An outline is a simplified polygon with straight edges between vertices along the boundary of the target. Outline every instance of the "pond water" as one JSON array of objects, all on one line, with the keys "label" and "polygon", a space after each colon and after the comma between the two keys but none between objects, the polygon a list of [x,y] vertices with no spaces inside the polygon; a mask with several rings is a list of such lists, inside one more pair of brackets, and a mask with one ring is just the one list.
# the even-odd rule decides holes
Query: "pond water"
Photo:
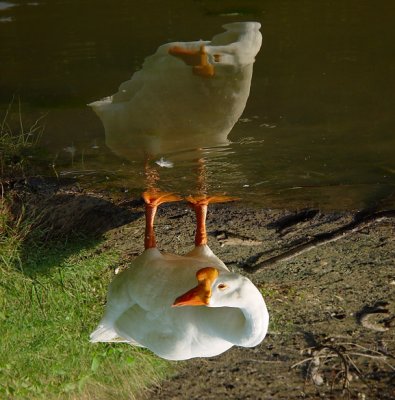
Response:
[{"label": "pond water", "polygon": [[[20,99],[23,117],[29,122],[45,114],[45,131],[40,142],[47,152],[37,162],[42,166],[43,174],[79,178],[86,184],[105,187],[115,192],[137,193],[144,188],[143,162],[139,159],[121,160],[105,146],[103,126],[98,118],[86,104],[112,94],[141,67],[145,58],[154,53],[160,45],[173,41],[209,40],[222,30],[222,24],[238,21],[259,21],[262,25],[263,45],[256,58],[249,99],[243,114],[228,136],[230,144],[204,148],[198,154],[193,148],[159,155],[150,162],[159,170],[161,188],[187,194],[196,190],[197,159],[204,157],[208,191],[212,193],[226,193],[265,207],[355,209],[377,205],[384,208],[395,206],[395,28],[395,3],[390,0],[377,3],[354,0],[336,1],[249,1],[171,0],[164,2],[115,0],[111,2],[65,0],[61,1],[0,1],[0,108],[5,110],[13,97]],[[161,167],[154,163],[162,158],[166,162],[174,164],[172,168]]]}]

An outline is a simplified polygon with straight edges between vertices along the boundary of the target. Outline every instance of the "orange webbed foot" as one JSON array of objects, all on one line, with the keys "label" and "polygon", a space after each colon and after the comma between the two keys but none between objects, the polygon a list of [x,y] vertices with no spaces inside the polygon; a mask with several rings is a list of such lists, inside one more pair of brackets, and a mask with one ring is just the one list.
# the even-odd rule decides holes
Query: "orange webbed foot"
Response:
[{"label": "orange webbed foot", "polygon": [[236,201],[241,199],[238,198],[229,196],[221,195],[206,196],[206,195],[195,196],[189,195],[186,199],[193,208],[196,204],[198,206],[207,205],[211,203],[220,203],[231,202]]},{"label": "orange webbed foot", "polygon": [[193,67],[192,69],[194,74],[200,76],[207,78],[213,77],[215,74],[215,69],[213,65],[208,62],[208,58],[207,53],[203,44],[202,44],[198,50],[184,48],[180,46],[174,46],[170,47],[168,51],[170,55],[174,56],[181,59],[188,65]]},{"label": "orange webbed foot", "polygon": [[[185,62],[187,65],[194,66],[200,65],[201,63],[202,52],[201,49],[197,50],[193,49],[189,49],[179,46],[173,46],[169,48],[168,52],[169,54],[178,58]],[[203,53],[204,55],[204,51],[203,49]]]},{"label": "orange webbed foot", "polygon": [[151,190],[143,192],[142,196],[144,200],[147,205],[155,206],[159,206],[159,205],[164,203],[181,201],[183,197],[181,197],[176,194],[168,192],[163,192],[154,190]]}]

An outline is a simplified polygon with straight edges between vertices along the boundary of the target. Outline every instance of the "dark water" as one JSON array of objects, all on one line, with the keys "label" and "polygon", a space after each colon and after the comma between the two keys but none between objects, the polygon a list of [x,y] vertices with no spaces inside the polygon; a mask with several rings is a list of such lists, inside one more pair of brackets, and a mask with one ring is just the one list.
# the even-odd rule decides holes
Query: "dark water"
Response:
[{"label": "dark water", "polygon": [[[262,23],[263,44],[255,63],[250,96],[243,116],[230,133],[228,146],[204,149],[209,192],[224,192],[267,207],[316,207],[336,209],[352,209],[375,205],[395,207],[395,2],[383,0],[379,2],[345,1],[167,1],[71,1],[0,2],[0,106],[4,111],[13,96],[21,99],[23,115],[29,122],[46,112],[46,129],[41,142],[48,152],[39,162],[47,175],[76,176],[87,184],[102,185],[115,191],[141,191],[145,184],[141,160],[122,161],[104,146],[104,131],[99,120],[85,104],[116,92],[120,83],[128,79],[142,65],[144,58],[154,53],[159,45],[171,41],[189,41],[210,38],[221,31],[224,23],[253,20]],[[196,153],[187,151],[164,155],[175,164],[173,168],[159,168],[162,188],[187,194],[195,189]]]}]

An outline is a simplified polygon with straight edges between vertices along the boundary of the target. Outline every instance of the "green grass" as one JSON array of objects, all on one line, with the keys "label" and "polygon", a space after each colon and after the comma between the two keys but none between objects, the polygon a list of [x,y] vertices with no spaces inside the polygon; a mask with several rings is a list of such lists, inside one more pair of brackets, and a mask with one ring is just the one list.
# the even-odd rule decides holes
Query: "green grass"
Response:
[{"label": "green grass", "polygon": [[125,344],[115,344],[89,343],[89,334],[97,324],[103,312],[107,287],[113,273],[111,266],[115,266],[120,257],[116,250],[104,253],[99,244],[85,239],[71,243],[59,243],[51,245],[25,244],[25,230],[29,230],[22,221],[7,222],[7,217],[3,215],[0,226],[0,398],[29,399],[132,399],[146,387],[153,384],[170,373],[170,364],[158,358],[147,350],[135,348]]},{"label": "green grass", "polygon": [[0,120],[0,183],[8,178],[15,178],[24,175],[26,165],[29,165],[29,157],[31,157],[33,152],[37,150],[37,145],[43,133],[45,127],[43,121],[45,115],[40,117],[32,123],[27,123],[22,119],[21,103],[19,99],[17,109],[15,112],[14,97],[2,116]]},{"label": "green grass", "polygon": [[112,278],[114,268],[123,256],[114,248],[109,252],[96,241],[83,238],[54,243],[48,242],[49,232],[43,232],[34,227],[39,218],[25,215],[23,206],[16,212],[11,212],[12,195],[6,195],[7,182],[23,178],[31,156],[34,152],[43,129],[40,119],[28,126],[21,118],[20,102],[17,112],[12,111],[12,101],[0,123],[0,399],[96,399],[131,399],[172,372],[171,364],[160,359],[148,351],[123,344],[89,343],[89,334],[95,328],[103,313],[108,284]]}]

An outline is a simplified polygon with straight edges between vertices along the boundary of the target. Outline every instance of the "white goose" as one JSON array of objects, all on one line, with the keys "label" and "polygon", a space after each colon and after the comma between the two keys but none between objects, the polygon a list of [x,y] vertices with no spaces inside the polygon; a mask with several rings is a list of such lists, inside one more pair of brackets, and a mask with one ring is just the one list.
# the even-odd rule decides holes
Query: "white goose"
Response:
[{"label": "white goose", "polygon": [[227,143],[228,134],[243,112],[249,95],[254,62],[261,45],[262,37],[259,31],[261,25],[256,22],[238,22],[224,25],[226,32],[214,36],[211,41],[177,42],[165,44],[159,47],[155,54],[146,59],[141,70],[135,72],[131,79],[121,84],[117,93],[109,97],[89,104],[100,118],[104,126],[107,146],[115,153],[126,158],[134,157],[139,154],[152,156],[182,150],[209,147]]},{"label": "white goose", "polygon": [[187,198],[196,211],[197,223],[194,249],[184,256],[162,253],[156,247],[153,224],[157,206],[163,202],[180,200],[176,196],[155,192],[143,194],[146,204],[145,251],[130,264],[129,268],[115,277],[109,288],[107,306],[103,317],[95,331],[91,335],[91,342],[108,342],[123,341],[134,345],[146,347],[162,358],[173,360],[183,360],[195,357],[209,357],[217,355],[227,350],[234,345],[249,347],[258,345],[266,335],[269,318],[268,312],[261,293],[249,279],[238,274],[230,272],[225,265],[208,247],[205,223],[208,203],[228,200],[222,197],[213,197]]}]

